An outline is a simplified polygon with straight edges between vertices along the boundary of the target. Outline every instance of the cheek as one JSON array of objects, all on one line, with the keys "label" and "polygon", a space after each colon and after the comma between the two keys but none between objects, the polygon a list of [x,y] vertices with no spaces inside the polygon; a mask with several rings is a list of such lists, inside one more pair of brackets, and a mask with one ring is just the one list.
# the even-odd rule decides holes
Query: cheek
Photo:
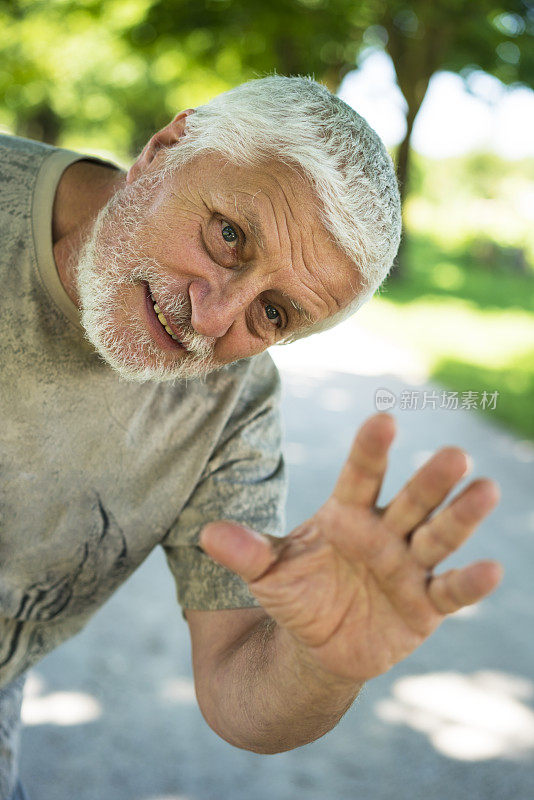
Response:
[{"label": "cheek", "polygon": [[217,340],[215,347],[215,356],[220,363],[229,363],[242,358],[248,358],[263,352],[267,347],[267,345],[251,334],[247,327],[245,322],[236,321],[231,328],[221,339]]},{"label": "cheek", "polygon": [[158,262],[171,268],[178,268],[182,271],[188,271],[198,264],[208,260],[202,245],[201,232],[201,216],[194,214],[186,214],[182,213],[173,217],[171,225],[168,219],[160,219],[156,217],[148,220],[143,233],[147,248],[147,253]]}]

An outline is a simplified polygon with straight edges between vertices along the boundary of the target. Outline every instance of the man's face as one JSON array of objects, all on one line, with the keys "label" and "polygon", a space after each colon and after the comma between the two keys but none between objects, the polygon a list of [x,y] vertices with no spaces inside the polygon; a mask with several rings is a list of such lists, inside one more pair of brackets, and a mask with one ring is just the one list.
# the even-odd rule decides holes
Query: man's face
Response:
[{"label": "man's face", "polygon": [[82,319],[89,337],[102,356],[124,377],[136,380],[168,380],[198,376],[242,358],[249,357],[331,315],[353,300],[359,287],[354,265],[332,242],[320,220],[312,188],[296,170],[276,162],[265,163],[262,168],[238,167],[229,164],[215,154],[197,158],[163,181],[157,181],[158,156],[140,180],[119,190],[102,212],[77,267]]}]

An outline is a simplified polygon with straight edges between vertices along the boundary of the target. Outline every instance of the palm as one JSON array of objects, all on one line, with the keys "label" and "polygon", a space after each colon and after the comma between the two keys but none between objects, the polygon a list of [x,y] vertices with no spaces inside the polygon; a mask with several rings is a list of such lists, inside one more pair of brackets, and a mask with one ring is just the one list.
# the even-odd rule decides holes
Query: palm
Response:
[{"label": "palm", "polygon": [[291,534],[280,558],[265,576],[251,583],[250,588],[267,612],[303,644],[307,645],[324,668],[339,675],[350,675],[357,663],[361,680],[381,673],[412,651],[439,623],[440,618],[425,594],[425,571],[413,566],[403,549],[390,535],[378,516],[369,510],[352,515],[351,525],[344,524],[345,510],[331,498],[313,518]]},{"label": "palm", "polygon": [[[255,541],[238,569],[265,610],[304,647],[308,656],[321,668],[336,676],[362,681],[382,673],[411,652],[439,625],[445,615],[481,598],[495,586],[499,578],[498,566],[489,561],[434,577],[431,570],[464,541],[497,500],[496,486],[489,481],[475,481],[451,503],[428,520],[430,515],[464,474],[467,465],[464,453],[451,447],[437,453],[412,479],[382,512],[374,507],[386,468],[387,453],[394,434],[392,419],[386,415],[377,415],[361,427],[332,496],[316,514],[284,539]],[[219,560],[236,569],[231,557]]]}]

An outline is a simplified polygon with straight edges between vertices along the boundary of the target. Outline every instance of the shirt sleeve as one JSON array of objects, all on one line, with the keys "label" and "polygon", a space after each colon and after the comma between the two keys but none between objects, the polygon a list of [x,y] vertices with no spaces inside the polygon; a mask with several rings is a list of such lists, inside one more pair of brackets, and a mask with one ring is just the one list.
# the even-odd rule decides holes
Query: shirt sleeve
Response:
[{"label": "shirt sleeve", "polygon": [[163,544],[168,563],[176,582],[177,598],[183,609],[211,610],[259,606],[244,581],[234,573],[213,561],[198,545],[200,530],[209,522],[224,519],[247,525],[260,532],[276,535],[283,535],[286,492],[285,471],[283,461],[280,410],[280,387],[278,373],[268,356],[252,364],[233,412],[192,494]]}]

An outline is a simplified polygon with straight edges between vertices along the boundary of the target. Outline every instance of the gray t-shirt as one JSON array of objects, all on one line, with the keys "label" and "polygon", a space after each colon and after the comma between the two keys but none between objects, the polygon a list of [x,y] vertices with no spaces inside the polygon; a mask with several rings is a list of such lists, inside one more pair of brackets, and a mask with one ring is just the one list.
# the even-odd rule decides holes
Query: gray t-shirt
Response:
[{"label": "gray t-shirt", "polygon": [[285,496],[278,403],[279,379],[268,354],[241,361],[201,380],[167,384],[137,384],[122,380],[100,358],[83,335],[78,314],[59,281],[53,257],[51,229],[53,199],[62,171],[83,156],[21,139],[0,136],[0,269],[1,427],[0,468],[0,686],[7,684],[58,644],[81,629],[94,612],[159,543],[163,546],[176,583],[178,600],[183,608],[218,609],[257,605],[243,581],[215,563],[198,548],[198,534],[205,522],[223,518],[240,521],[267,533],[280,534]]}]

